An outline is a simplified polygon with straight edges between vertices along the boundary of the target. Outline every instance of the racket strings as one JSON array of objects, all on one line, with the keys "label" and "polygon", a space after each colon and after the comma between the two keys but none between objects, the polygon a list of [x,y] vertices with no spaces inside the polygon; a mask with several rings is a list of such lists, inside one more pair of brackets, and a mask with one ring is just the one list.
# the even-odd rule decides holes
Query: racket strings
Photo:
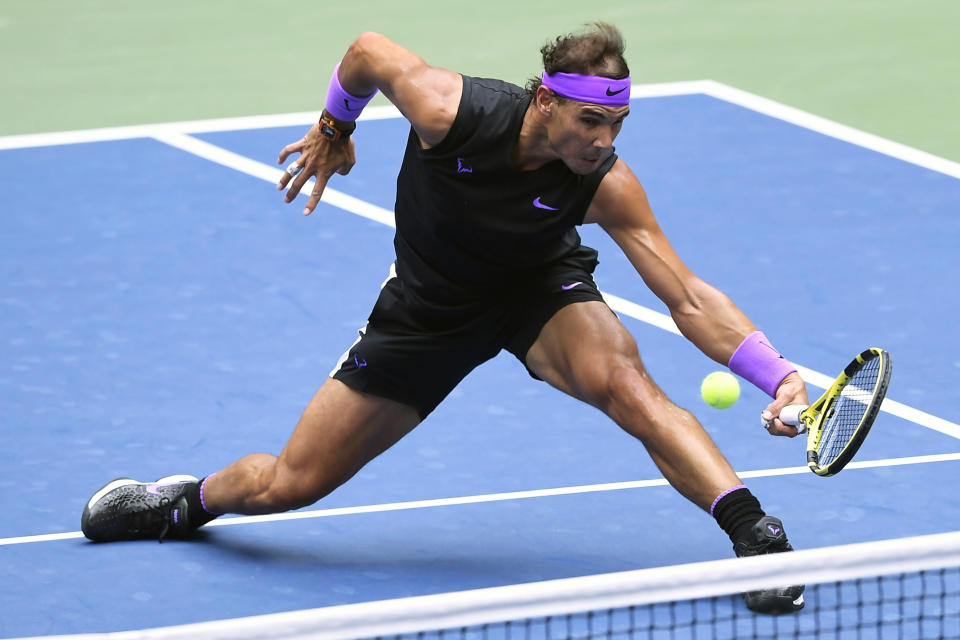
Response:
[{"label": "racket strings", "polygon": [[874,396],[874,392],[881,375],[881,358],[873,358],[866,362],[864,366],[857,371],[842,391],[835,404],[830,408],[825,419],[819,447],[819,464],[824,467],[836,460],[858,430],[869,410]]}]

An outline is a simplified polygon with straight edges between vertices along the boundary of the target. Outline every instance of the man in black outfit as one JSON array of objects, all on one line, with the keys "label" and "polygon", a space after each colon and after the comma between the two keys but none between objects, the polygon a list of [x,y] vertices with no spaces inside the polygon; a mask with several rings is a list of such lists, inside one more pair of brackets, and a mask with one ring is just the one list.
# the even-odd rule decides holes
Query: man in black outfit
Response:
[{"label": "man in black outfit", "polygon": [[[763,412],[773,435],[796,436],[796,430],[777,419],[783,406],[808,403],[803,380],[729,298],[691,273],[670,246],[654,218],[640,183],[612,146],[629,111],[630,82],[622,37],[612,25],[598,24],[580,34],[560,37],[543,48],[544,73],[524,89],[501,81],[473,78],[427,65],[421,58],[378,34],[366,33],[356,39],[332,76],[323,117],[303,139],[284,148],[278,162],[298,153],[278,185],[291,203],[310,176],[317,179],[303,214],[312,213],[333,173],[347,174],[355,161],[351,135],[357,115],[377,90],[381,90],[412,124],[397,186],[395,263],[363,330],[307,407],[281,455],[253,454],[208,477],[172,476],[147,484],[124,478],[109,483],[90,498],[81,521],[86,536],[98,541],[186,534],[222,513],[263,514],[304,507],[328,494],[420,423],[470,370],[507,348],[539,379],[606,412],[622,429],[639,439],[674,488],[718,520],[740,556],[791,550],[780,520],[766,515],[693,415],[673,404],[647,375],[632,337],[604,302],[592,278],[597,252],[581,244],[576,225],[598,223],[622,249],[649,288],[665,302],[682,333],[707,355],[767,391],[773,399]],[[791,612],[803,607],[802,586],[747,593],[747,606],[762,612]]]}]

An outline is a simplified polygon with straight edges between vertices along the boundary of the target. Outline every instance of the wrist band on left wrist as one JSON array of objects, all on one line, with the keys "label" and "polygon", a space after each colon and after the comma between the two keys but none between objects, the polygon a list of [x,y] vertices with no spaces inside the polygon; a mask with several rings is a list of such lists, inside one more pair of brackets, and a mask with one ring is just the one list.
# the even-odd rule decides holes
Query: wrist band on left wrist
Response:
[{"label": "wrist band on left wrist", "polygon": [[377,93],[376,89],[370,95],[362,97],[352,95],[344,90],[339,80],[340,63],[338,63],[334,70],[329,83],[325,106],[328,113],[336,119],[349,122],[357,119],[364,108]]}]

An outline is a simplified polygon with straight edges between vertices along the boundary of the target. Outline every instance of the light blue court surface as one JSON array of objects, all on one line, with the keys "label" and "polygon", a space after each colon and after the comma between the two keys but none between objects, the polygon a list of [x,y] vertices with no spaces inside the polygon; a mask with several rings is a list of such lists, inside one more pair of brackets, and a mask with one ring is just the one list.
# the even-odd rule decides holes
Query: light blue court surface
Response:
[{"label": "light blue court surface", "polygon": [[[646,487],[364,513],[326,512],[331,509],[661,478],[643,449],[598,412],[532,379],[512,356],[503,355],[474,372],[422,426],[311,511],[320,518],[232,523],[224,517],[192,542],[91,544],[75,537],[47,541],[30,536],[78,531],[82,505],[93,491],[117,475],[148,479],[175,473],[205,475],[252,451],[278,452],[310,397],[363,325],[392,259],[392,228],[324,204],[307,219],[266,182],[152,139],[144,139],[0,150],[0,407],[0,438],[6,451],[0,486],[4,517],[0,521],[0,637],[125,630],[692,562],[730,557],[730,544],[711,518],[660,483]],[[729,294],[790,359],[832,378],[858,350],[876,345],[892,351],[895,366],[890,398],[957,427],[960,365],[956,339],[960,180],[703,95],[637,99],[616,148],[643,181],[662,226],[691,269]],[[807,548],[956,530],[960,524],[956,461],[857,467],[828,480],[790,470],[804,465],[803,442],[770,438],[758,427],[763,393],[747,388],[734,409],[712,411],[698,398],[699,381],[718,367],[682,338],[621,312],[652,375],[673,399],[697,414],[739,472],[766,471],[747,481],[769,512],[783,518],[795,547]],[[401,119],[363,122],[356,136],[358,163],[349,177],[335,177],[330,187],[389,210],[407,127]],[[957,437],[884,412],[856,460],[863,462],[959,452]],[[663,309],[601,230],[587,227],[583,238],[602,253],[596,279],[603,290],[662,313]],[[199,134],[201,140],[268,164],[304,127]]]}]

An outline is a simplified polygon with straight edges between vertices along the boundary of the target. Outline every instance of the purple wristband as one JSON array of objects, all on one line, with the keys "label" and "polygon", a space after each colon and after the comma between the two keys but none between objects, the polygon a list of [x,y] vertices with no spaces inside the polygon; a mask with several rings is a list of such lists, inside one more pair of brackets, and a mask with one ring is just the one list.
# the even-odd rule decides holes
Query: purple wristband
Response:
[{"label": "purple wristband", "polygon": [[339,120],[348,121],[355,121],[368,103],[376,95],[377,90],[365,97],[357,97],[345,91],[341,85],[338,77],[340,65],[338,62],[331,77],[327,93],[325,108],[330,115]]},{"label": "purple wristband", "polygon": [[747,380],[772,397],[776,397],[776,389],[786,376],[798,370],[776,350],[762,332],[756,331],[746,337],[730,358],[728,365],[731,371]]}]

